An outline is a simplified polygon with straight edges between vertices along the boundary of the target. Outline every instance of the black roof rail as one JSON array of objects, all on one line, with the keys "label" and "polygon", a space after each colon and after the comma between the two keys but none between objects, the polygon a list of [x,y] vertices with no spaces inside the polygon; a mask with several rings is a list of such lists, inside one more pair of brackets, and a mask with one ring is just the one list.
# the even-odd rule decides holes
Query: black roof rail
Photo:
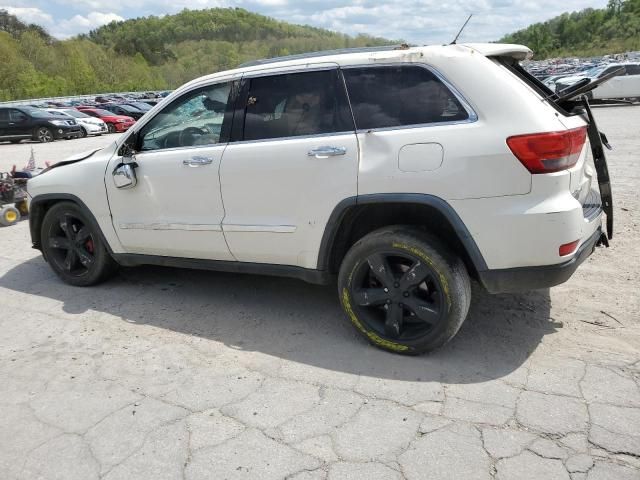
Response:
[{"label": "black roof rail", "polygon": [[242,68],[254,66],[263,65],[295,60],[320,57],[334,55],[372,52],[398,50],[403,50],[409,48],[409,46],[405,44],[395,45],[371,47],[346,48],[297,54],[271,58],[265,59],[261,59],[250,61],[240,64],[238,68]]}]

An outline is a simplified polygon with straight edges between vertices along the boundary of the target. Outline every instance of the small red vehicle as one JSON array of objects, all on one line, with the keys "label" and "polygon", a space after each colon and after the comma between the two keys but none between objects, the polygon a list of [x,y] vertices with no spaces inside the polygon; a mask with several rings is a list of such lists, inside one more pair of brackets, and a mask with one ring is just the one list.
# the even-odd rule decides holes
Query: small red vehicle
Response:
[{"label": "small red vehicle", "polygon": [[119,133],[127,131],[135,122],[136,120],[131,117],[121,115],[117,115],[107,110],[95,107],[86,107],[81,106],[75,108],[84,113],[103,120],[107,125],[109,133]]}]

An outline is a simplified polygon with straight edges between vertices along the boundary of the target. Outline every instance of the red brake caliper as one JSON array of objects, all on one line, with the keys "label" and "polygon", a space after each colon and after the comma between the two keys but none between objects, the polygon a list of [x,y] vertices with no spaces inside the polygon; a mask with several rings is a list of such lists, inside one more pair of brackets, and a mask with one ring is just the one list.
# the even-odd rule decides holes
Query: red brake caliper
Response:
[{"label": "red brake caliper", "polygon": [[85,246],[87,250],[90,254],[93,254],[94,252],[94,246],[93,241],[92,239],[88,239],[85,244]]}]

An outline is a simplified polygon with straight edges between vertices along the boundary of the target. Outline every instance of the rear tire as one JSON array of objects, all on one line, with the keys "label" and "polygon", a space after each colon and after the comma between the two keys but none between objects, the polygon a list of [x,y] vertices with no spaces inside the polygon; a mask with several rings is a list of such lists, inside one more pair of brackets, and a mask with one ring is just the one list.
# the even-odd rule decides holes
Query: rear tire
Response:
[{"label": "rear tire", "polygon": [[16,139],[15,140],[11,140],[9,141],[13,144],[19,144],[21,141],[21,139]]},{"label": "rear tire", "polygon": [[467,316],[471,298],[471,291],[469,277],[463,262],[436,237],[409,226],[395,226],[381,229],[368,234],[353,245],[346,255],[341,265],[338,280],[339,295],[345,313],[361,335],[374,345],[384,350],[407,355],[416,355],[437,349],[454,337]]},{"label": "rear tire", "polygon": [[117,265],[110,255],[98,232],[94,230],[91,223],[83,212],[75,203],[67,202],[61,202],[56,204],[48,210],[44,217],[41,229],[41,242],[43,255],[55,273],[66,283],[76,286],[89,286],[102,282],[111,276],[117,269]]},{"label": "rear tire", "polygon": [[16,224],[20,220],[21,216],[19,210],[13,206],[4,206],[0,211],[0,224],[4,226],[10,226]]}]

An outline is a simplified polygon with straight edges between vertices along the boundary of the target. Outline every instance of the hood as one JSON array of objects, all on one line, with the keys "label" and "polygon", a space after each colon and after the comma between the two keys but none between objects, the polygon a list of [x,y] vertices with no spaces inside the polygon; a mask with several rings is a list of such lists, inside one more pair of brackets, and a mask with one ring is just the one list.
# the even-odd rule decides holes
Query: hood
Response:
[{"label": "hood", "polygon": [[43,174],[50,170],[58,167],[75,163],[86,159],[90,157],[105,147],[100,147],[80,153],[74,155],[66,159],[49,166],[43,170],[40,174]]}]

